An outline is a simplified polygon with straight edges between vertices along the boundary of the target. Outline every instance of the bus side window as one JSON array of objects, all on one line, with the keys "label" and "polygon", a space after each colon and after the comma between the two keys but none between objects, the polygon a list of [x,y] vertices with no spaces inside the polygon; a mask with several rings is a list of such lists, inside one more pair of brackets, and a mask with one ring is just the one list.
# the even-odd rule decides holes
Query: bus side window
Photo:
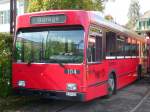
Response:
[{"label": "bus side window", "polygon": [[137,56],[140,56],[139,50],[140,50],[139,46],[140,48],[140,43],[141,42],[137,41],[137,51],[136,52]]},{"label": "bus side window", "polygon": [[117,38],[117,50],[116,55],[119,56],[124,56],[125,55],[124,50],[125,46],[124,48],[125,44],[125,37],[118,35]]},{"label": "bus side window", "polygon": [[96,52],[95,50],[96,57],[96,61],[100,61],[102,58],[102,37],[98,36],[96,36]]},{"label": "bus side window", "polygon": [[88,42],[88,48],[87,52],[89,53],[87,53],[88,57],[88,62],[94,62],[95,60],[95,37],[89,37]]},{"label": "bus side window", "polygon": [[137,52],[136,54],[137,48],[137,41],[134,39],[132,39],[132,56],[137,56]]},{"label": "bus side window", "polygon": [[147,55],[147,48],[145,44],[142,44],[142,47],[143,57],[146,57]]},{"label": "bus side window", "polygon": [[131,39],[127,37],[128,38],[124,38],[126,39],[125,42],[125,56],[131,56]]},{"label": "bus side window", "polygon": [[106,56],[116,56],[116,33],[112,32],[106,32]]},{"label": "bus side window", "polygon": [[101,29],[95,28],[97,27],[92,27],[91,31],[90,29],[90,34],[88,39],[88,43],[87,56],[88,62],[97,62],[101,60],[102,60],[102,55],[103,57],[102,52],[102,47],[103,49],[102,44],[102,34]]}]

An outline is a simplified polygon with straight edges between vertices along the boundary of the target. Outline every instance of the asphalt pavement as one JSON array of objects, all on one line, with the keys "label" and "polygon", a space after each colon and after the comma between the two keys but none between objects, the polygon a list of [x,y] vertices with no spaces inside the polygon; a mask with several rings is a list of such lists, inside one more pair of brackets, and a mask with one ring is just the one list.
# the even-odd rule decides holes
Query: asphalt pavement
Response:
[{"label": "asphalt pavement", "polygon": [[117,91],[117,94],[114,95],[110,98],[103,97],[87,102],[79,102],[63,101],[47,99],[39,98],[35,98],[31,99],[31,97],[26,97],[24,98],[28,100],[23,103],[21,103],[21,100],[20,100],[14,104],[3,105],[4,108],[1,110],[4,112],[150,112],[150,78],[148,77],[147,77],[128,86],[122,89]]}]

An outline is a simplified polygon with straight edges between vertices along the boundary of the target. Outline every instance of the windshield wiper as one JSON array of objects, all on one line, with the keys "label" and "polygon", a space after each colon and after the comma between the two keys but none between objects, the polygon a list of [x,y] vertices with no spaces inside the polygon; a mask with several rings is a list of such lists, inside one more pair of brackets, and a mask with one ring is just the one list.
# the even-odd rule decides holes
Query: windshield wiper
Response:
[{"label": "windshield wiper", "polygon": [[65,68],[64,64],[59,62],[58,63],[61,67]]},{"label": "windshield wiper", "polygon": [[50,61],[58,63],[61,67],[65,68],[65,66],[63,65],[64,64],[55,59],[50,59]]},{"label": "windshield wiper", "polygon": [[31,65],[33,61],[34,60],[30,60],[26,63],[29,65]]}]

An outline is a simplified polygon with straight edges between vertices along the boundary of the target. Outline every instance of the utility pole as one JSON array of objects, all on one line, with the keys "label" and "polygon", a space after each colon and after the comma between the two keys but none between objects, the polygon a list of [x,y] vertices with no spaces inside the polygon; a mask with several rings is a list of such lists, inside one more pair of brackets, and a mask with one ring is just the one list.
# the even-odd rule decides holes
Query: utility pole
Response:
[{"label": "utility pole", "polygon": [[10,0],[10,34],[13,34],[13,16],[12,18],[13,14],[13,0]]},{"label": "utility pole", "polygon": [[17,4],[16,0],[10,0],[10,34],[14,34],[12,35],[15,36],[16,24],[16,18],[17,12],[16,14],[17,8]]}]

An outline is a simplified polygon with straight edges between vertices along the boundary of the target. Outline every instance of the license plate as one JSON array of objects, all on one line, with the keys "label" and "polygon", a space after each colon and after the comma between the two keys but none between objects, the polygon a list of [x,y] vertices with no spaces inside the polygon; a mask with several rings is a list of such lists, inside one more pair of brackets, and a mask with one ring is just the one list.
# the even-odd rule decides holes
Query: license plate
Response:
[{"label": "license plate", "polygon": [[66,92],[66,96],[77,96],[77,93],[75,92]]}]

